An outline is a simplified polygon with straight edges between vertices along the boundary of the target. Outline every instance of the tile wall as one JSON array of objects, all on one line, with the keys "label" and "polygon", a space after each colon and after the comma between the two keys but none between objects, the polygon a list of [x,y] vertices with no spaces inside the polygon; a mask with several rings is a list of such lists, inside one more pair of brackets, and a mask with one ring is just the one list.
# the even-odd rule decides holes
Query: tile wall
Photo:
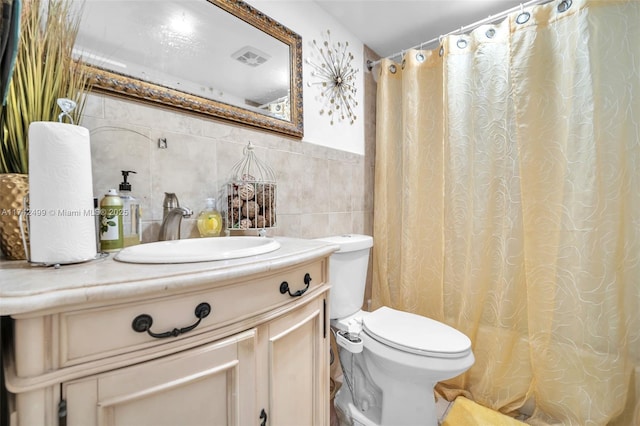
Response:
[{"label": "tile wall", "polygon": [[[366,100],[366,151],[364,156],[321,146],[322,141],[304,142],[275,134],[196,115],[179,112],[102,94],[92,94],[88,100],[82,125],[90,129],[94,195],[100,199],[109,188],[116,188],[121,180],[121,170],[133,170],[138,173],[130,176],[134,196],[140,200],[143,212],[143,242],[156,241],[161,220],[164,192],[176,192],[181,204],[193,209],[196,214],[204,205],[204,198],[215,196],[229,177],[233,165],[242,159],[243,150],[249,141],[254,145],[256,155],[274,170],[278,182],[277,213],[277,228],[271,231],[272,235],[309,238],[353,232],[371,234],[372,228],[375,112]],[[198,236],[193,218],[182,222],[182,238]],[[158,148],[158,138],[167,138],[167,149]]]}]

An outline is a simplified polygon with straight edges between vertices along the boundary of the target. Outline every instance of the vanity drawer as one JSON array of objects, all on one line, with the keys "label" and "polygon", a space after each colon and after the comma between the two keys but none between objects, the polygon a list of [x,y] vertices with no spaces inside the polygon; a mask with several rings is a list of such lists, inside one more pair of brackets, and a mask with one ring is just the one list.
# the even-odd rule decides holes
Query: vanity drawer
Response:
[{"label": "vanity drawer", "polygon": [[[256,325],[251,318],[272,309],[301,299],[326,282],[326,259],[270,274],[259,275],[252,279],[246,278],[217,287],[194,292],[102,307],[61,313],[59,318],[60,342],[60,366],[69,366],[160,345],[182,339],[186,339],[245,320],[248,328]],[[152,337],[146,332],[138,332],[133,329],[133,321],[141,315],[148,315],[142,322],[150,325],[149,330],[157,335],[177,330],[171,336],[160,338]],[[184,330],[197,323],[196,308],[205,303],[210,305],[210,313],[191,330]],[[303,292],[306,273],[311,278],[307,292]],[[285,280],[289,285],[289,291],[281,292]],[[296,296],[296,292],[302,292],[301,296]],[[216,338],[224,337],[218,334]]]}]

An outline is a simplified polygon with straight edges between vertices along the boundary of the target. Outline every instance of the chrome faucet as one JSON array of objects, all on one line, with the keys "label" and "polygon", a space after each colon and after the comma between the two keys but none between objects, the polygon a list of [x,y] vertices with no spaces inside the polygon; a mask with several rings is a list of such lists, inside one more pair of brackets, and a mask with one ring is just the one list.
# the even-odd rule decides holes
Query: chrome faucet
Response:
[{"label": "chrome faucet", "polygon": [[182,218],[189,218],[193,213],[191,209],[184,207],[180,207],[178,199],[175,193],[168,193],[166,191],[163,203],[163,220],[160,229],[158,239],[160,241],[173,240],[180,239],[180,229]]}]

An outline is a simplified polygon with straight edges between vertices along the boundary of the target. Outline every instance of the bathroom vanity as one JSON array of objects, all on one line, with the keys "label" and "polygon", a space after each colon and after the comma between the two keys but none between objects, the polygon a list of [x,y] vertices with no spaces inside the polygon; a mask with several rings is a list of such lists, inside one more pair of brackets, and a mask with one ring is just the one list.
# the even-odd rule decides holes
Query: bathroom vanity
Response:
[{"label": "bathroom vanity", "polygon": [[56,269],[29,265],[25,262],[0,262],[0,312],[10,324],[11,334],[3,336],[3,359],[11,425],[156,425],[329,425],[329,385],[328,262],[335,245],[309,240],[278,238],[281,248],[271,253],[231,260],[182,264],[132,264],[106,259]]}]

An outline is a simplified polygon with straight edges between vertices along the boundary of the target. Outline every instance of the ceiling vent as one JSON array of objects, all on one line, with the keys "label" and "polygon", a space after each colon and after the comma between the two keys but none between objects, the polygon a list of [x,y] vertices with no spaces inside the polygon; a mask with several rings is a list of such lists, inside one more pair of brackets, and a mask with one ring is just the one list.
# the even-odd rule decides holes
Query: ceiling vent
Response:
[{"label": "ceiling vent", "polygon": [[256,67],[266,62],[271,56],[265,53],[254,47],[250,46],[245,46],[231,55],[231,57],[247,65],[252,67]]}]

